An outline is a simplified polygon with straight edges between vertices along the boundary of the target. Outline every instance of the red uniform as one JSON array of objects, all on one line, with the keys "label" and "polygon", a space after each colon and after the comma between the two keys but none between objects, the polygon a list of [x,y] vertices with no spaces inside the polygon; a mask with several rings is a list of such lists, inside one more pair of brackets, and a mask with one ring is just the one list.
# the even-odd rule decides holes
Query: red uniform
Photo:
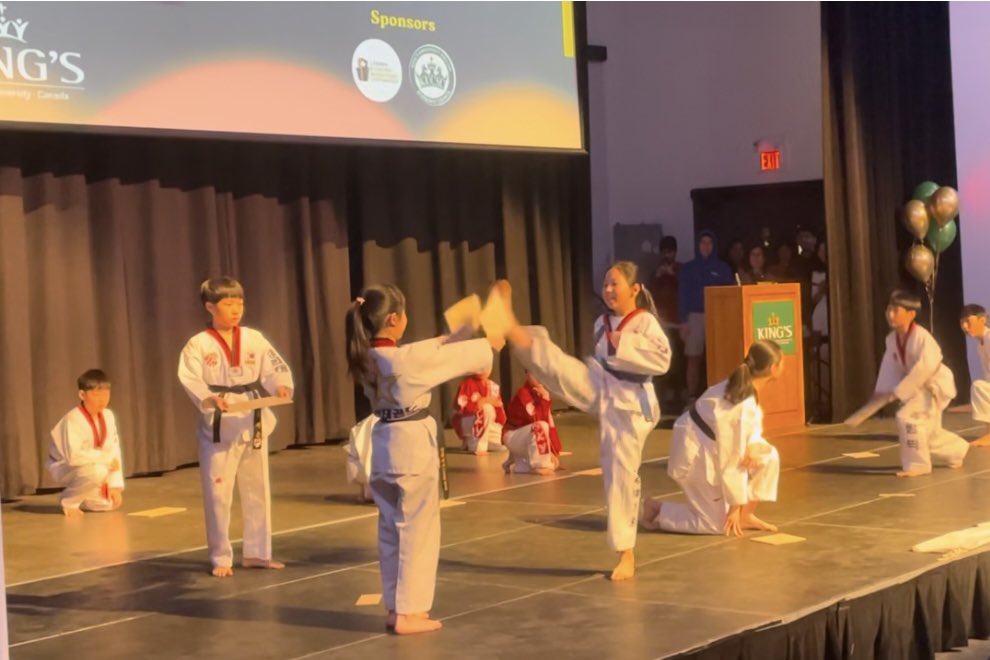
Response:
[{"label": "red uniform", "polygon": [[[490,445],[501,446],[502,428],[506,420],[506,412],[501,400],[499,386],[489,378],[479,375],[473,375],[464,379],[459,386],[452,423],[455,432],[465,443],[469,451],[484,453]],[[494,403],[479,403],[484,398],[495,399]]]},{"label": "red uniform", "polygon": [[510,402],[507,409],[507,419],[504,433],[529,425],[535,422],[546,422],[549,428],[549,443],[551,451],[555,456],[559,456],[561,451],[561,442],[552,415],[549,394],[541,395],[540,390],[528,380],[519,389]]}]

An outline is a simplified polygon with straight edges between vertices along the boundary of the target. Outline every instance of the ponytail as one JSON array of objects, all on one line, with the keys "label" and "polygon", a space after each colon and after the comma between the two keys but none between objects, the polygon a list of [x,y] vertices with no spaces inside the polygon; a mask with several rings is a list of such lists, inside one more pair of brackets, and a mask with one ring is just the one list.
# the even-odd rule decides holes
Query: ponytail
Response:
[{"label": "ponytail", "polygon": [[369,360],[372,339],[382,328],[387,317],[391,314],[401,314],[405,308],[405,297],[395,285],[376,285],[367,287],[352,305],[345,318],[345,331],[347,342],[347,363],[350,372],[358,384],[369,384],[373,376]]},{"label": "ponytail", "polygon": [[636,298],[636,306],[647,311],[659,320],[659,315],[652,295],[644,283],[640,283],[640,292]]},{"label": "ponytail", "polygon": [[652,295],[643,282],[638,281],[638,267],[634,262],[628,261],[618,261],[611,265],[609,270],[616,269],[626,280],[630,286],[640,285],[640,292],[636,295],[635,303],[637,308],[646,310],[659,320],[659,315],[654,301]]},{"label": "ponytail", "polygon": [[771,371],[782,359],[783,355],[779,345],[772,341],[766,340],[758,340],[751,345],[744,361],[729,375],[724,397],[729,402],[734,405],[738,404],[750,397],[759,398],[752,379],[768,376]]}]

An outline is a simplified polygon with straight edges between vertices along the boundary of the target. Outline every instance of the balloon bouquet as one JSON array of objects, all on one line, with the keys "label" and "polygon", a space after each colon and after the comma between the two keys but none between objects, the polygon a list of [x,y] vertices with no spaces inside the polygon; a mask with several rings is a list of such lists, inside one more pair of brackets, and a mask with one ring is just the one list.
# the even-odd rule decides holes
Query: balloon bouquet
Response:
[{"label": "balloon bouquet", "polygon": [[931,181],[925,181],[916,188],[912,199],[904,206],[904,221],[907,228],[917,241],[906,253],[906,267],[913,277],[923,284],[929,301],[930,327],[934,329],[934,300],[940,254],[952,244],[958,234],[955,219],[958,215],[959,198],[956,190],[947,186],[941,186]]}]

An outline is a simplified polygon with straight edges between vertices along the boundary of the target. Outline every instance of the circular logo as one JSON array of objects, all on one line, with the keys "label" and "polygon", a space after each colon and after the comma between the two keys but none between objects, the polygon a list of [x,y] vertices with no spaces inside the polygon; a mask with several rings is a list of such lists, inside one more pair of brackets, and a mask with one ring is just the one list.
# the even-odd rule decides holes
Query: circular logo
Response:
[{"label": "circular logo", "polygon": [[453,62],[445,51],[436,45],[428,44],[420,47],[413,53],[410,63],[410,75],[416,88],[418,96],[429,105],[439,106],[447,103],[453,95],[455,87],[455,72]]},{"label": "circular logo", "polygon": [[380,103],[389,101],[397,94],[402,82],[402,65],[397,53],[388,43],[379,39],[367,39],[358,45],[352,56],[352,74],[355,85],[366,98]]}]

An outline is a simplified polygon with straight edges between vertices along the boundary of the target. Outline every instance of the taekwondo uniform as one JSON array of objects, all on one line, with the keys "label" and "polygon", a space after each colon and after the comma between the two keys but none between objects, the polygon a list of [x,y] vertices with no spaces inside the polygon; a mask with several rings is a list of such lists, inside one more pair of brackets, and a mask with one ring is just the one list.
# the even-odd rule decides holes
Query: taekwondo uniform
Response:
[{"label": "taekwondo uniform", "polygon": [[[91,511],[108,511],[114,509],[109,494],[110,489],[124,489],[124,481],[120,441],[113,412],[106,408],[94,419],[81,403],[68,412],[51,431],[48,457],[46,461],[47,470],[58,485],[65,487],[59,498],[63,509],[81,508]],[[114,460],[118,461],[119,469],[111,471],[110,467]]]},{"label": "taekwondo uniform", "polygon": [[[451,425],[470,453],[484,453],[489,450],[503,451],[502,435],[507,413],[501,404],[500,389],[496,383],[485,376],[474,374],[464,379],[459,386],[455,402],[456,406]],[[498,400],[498,405],[487,403],[479,405],[478,401],[483,398],[494,398]]]},{"label": "taekwondo uniform", "polygon": [[225,414],[215,408],[203,406],[211,396],[220,395],[230,403],[268,396],[281,386],[293,390],[293,380],[289,366],[259,331],[244,327],[234,327],[231,347],[212,327],[194,335],[184,347],[179,360],[178,377],[200,413],[197,428],[200,472],[210,559],[214,567],[232,567],[233,553],[229,537],[229,525],[235,480],[239,490],[243,524],[243,557],[271,560],[271,522],[268,439],[276,424],[275,415],[268,409]]},{"label": "taekwondo uniform", "polygon": [[971,402],[973,413],[973,418],[977,421],[990,424],[990,328],[986,328],[982,337],[977,339],[977,349],[982,369],[982,378],[973,379],[971,387]]},{"label": "taekwondo uniform", "polygon": [[902,342],[895,331],[886,337],[886,347],[875,387],[876,392],[893,394],[902,404],[896,415],[903,471],[931,471],[933,459],[952,467],[960,466],[969,448],[968,443],[959,436],[942,428],[942,414],[957,393],[952,372],[943,362],[942,352],[931,333],[913,322]]},{"label": "taekwondo uniform", "polygon": [[492,351],[488,340],[480,339],[445,344],[440,337],[399,346],[387,339],[373,339],[369,358],[373,374],[364,389],[379,420],[372,432],[371,490],[379,510],[378,539],[380,571],[383,584],[383,598],[386,609],[401,614],[427,612],[432,608],[440,547],[439,478],[439,443],[437,424],[428,411],[432,389],[446,382],[491,369]]},{"label": "taekwondo uniform", "polygon": [[375,415],[371,414],[356,424],[350,431],[347,452],[346,474],[347,482],[366,486],[370,485],[372,446],[372,438],[373,430],[379,419]]},{"label": "taekwondo uniform", "polygon": [[[665,502],[652,525],[663,531],[693,534],[723,534],[730,507],[755,502],[776,502],[780,468],[779,453],[762,436],[763,412],[752,395],[737,405],[725,400],[727,381],[722,381],[704,392],[688,412],[681,415],[675,423],[667,473],[682,488],[688,503]],[[750,445],[764,444],[770,449],[746,467],[741,464]]]},{"label": "taekwondo uniform", "polygon": [[549,394],[545,397],[528,380],[519,389],[509,403],[503,437],[503,443],[511,454],[502,467],[506,469],[512,468],[516,473],[528,473],[538,469],[556,469],[553,458],[560,456],[561,444],[553,419]]},{"label": "taekwondo uniform", "polygon": [[[607,541],[614,551],[625,551],[635,546],[640,502],[640,479],[638,474],[646,437],[659,421],[660,411],[652,381],[653,376],[662,375],[669,369],[671,356],[668,340],[656,318],[645,310],[636,308],[624,318],[605,314],[595,322],[594,355],[584,363],[566,354],[550,340],[545,327],[526,328],[534,341],[530,348],[517,353],[525,366],[551,391],[575,407],[599,418],[601,444],[600,454],[607,505]],[[621,332],[619,346],[613,347],[609,338],[611,332]]]}]

